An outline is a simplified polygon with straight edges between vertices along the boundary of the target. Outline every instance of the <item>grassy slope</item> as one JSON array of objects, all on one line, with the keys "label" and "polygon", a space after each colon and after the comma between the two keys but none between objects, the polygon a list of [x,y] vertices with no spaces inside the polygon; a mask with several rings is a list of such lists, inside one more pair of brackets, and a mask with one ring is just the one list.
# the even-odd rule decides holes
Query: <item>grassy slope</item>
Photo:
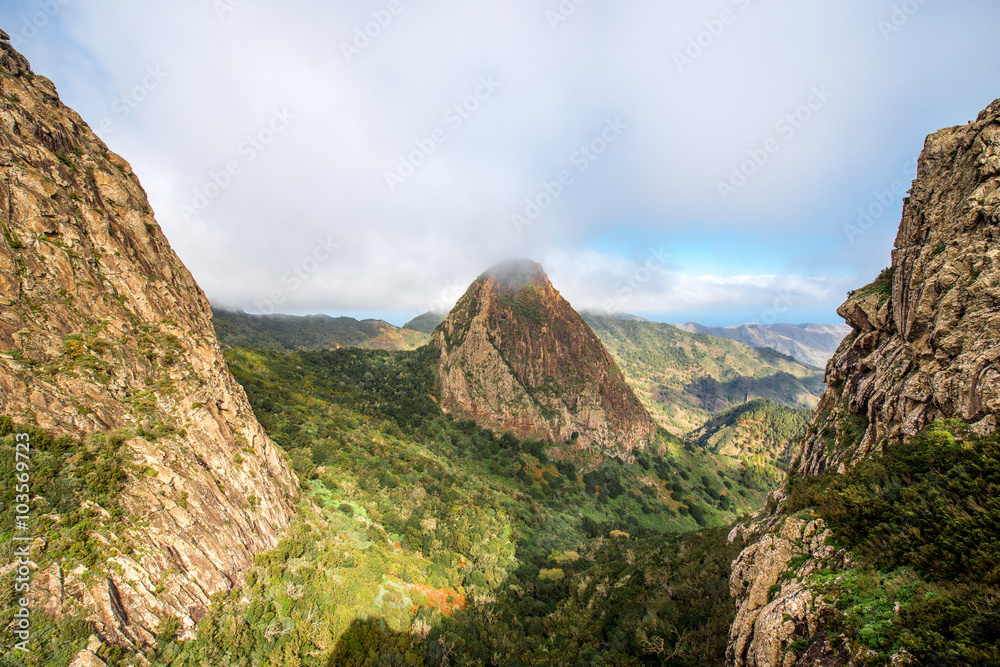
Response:
[{"label": "grassy slope", "polygon": [[783,406],[767,399],[758,398],[726,410],[711,418],[701,427],[687,436],[689,441],[712,452],[733,456],[762,475],[763,486],[770,486],[781,480],[787,471],[795,441],[805,433],[812,415],[808,410]]},{"label": "grassy slope", "polygon": [[[274,552],[261,556],[246,585],[221,600],[200,627],[197,642],[163,641],[157,661],[172,664],[324,664],[336,652],[335,664],[368,664],[350,657],[396,651],[401,664],[440,664],[443,647],[451,647],[450,664],[475,664],[474,655],[508,655],[503,664],[546,664],[555,649],[569,656],[616,656],[617,664],[640,664],[647,646],[691,656],[690,664],[719,664],[725,635],[704,630],[724,622],[728,608],[728,552],[705,545],[721,543],[721,533],[690,533],[683,539],[668,536],[703,526],[725,526],[734,514],[759,506],[763,494],[742,487],[739,462],[688,449],[666,434],[633,465],[611,460],[588,472],[549,458],[542,443],[520,442],[441,415],[433,401],[432,349],[413,352],[345,350],[288,354],[230,349],[226,357],[269,433],[289,454],[318,511],[303,504],[299,524]],[[704,585],[690,584],[691,599],[669,593],[691,567],[703,572]],[[690,549],[702,554],[696,566],[675,558]],[[704,570],[711,551],[715,569]]]},{"label": "grassy slope", "polygon": [[587,314],[587,321],[615,359],[640,398],[660,424],[676,434],[683,434],[698,428],[712,415],[744,402],[749,391],[751,398],[763,397],[791,407],[814,408],[823,389],[821,372],[767,348],[753,348],[731,340],[684,332],[667,324],[627,321]]},{"label": "grassy slope", "polygon": [[429,336],[418,331],[400,328],[379,320],[357,320],[347,317],[271,315],[253,315],[213,309],[213,323],[220,342],[224,347],[243,347],[284,352],[302,350],[334,349],[340,347],[356,347],[369,349],[410,350],[426,343]]},{"label": "grassy slope", "polygon": [[833,601],[834,613],[829,627],[831,637],[843,633],[862,665],[890,665],[893,655],[905,650],[924,665],[1000,665],[1000,436],[978,437],[958,420],[937,421],[908,442],[892,445],[844,474],[828,473],[816,478],[790,478],[789,498],[782,511],[785,515],[820,516],[833,528],[837,545],[853,552],[848,569],[821,569],[806,579],[805,584]]}]

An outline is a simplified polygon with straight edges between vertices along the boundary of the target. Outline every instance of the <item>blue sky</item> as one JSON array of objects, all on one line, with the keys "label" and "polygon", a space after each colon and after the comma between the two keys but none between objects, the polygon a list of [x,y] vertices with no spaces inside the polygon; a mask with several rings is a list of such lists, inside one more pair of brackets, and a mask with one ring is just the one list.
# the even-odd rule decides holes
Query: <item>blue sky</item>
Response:
[{"label": "blue sky", "polygon": [[134,166],[169,240],[214,303],[249,311],[374,316],[399,324],[427,309],[449,307],[476,275],[508,256],[540,260],[557,288],[579,309],[625,311],[660,320],[723,325],[749,321],[832,322],[847,290],[869,282],[888,264],[902,205],[925,135],[943,127],[965,123],[1000,94],[1000,4],[991,1],[847,0],[837,3],[746,0],[681,1],[519,0],[478,4],[459,0],[376,0],[365,2],[194,0],[155,3],[118,0],[7,0],[0,9],[0,27],[105,141]]}]

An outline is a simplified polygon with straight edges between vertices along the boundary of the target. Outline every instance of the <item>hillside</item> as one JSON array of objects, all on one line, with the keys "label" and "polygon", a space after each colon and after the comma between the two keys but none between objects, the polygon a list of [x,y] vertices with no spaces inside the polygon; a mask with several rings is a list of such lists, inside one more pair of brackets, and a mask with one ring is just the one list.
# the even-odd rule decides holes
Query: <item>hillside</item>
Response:
[{"label": "hillside", "polygon": [[702,333],[716,337],[732,339],[754,347],[769,347],[794,358],[802,363],[822,369],[833,355],[843,338],[850,333],[851,328],[844,324],[786,324],[782,323],[770,324],[749,323],[724,327],[711,327],[689,322],[684,324],[673,324],[678,328],[691,333]]},{"label": "hillside", "polygon": [[709,451],[737,458],[761,475],[760,488],[768,488],[780,482],[788,468],[793,448],[806,430],[812,416],[809,410],[787,407],[766,399],[759,398],[741,404],[717,414],[700,427],[686,436],[686,440]]},{"label": "hillside", "polygon": [[528,260],[515,260],[495,266],[476,279],[432,336],[432,345],[440,351],[439,372],[441,402],[445,410],[501,432],[510,431],[516,435],[562,443],[565,457],[580,457],[582,452],[596,451],[615,456],[630,456],[633,449],[643,449],[657,430],[652,420],[625,380],[620,369],[584,320],[550,283],[541,266]]},{"label": "hillside", "polygon": [[572,664],[601,657],[612,663],[633,664],[653,645],[685,653],[685,665],[717,664],[725,648],[725,628],[733,613],[723,575],[738,547],[725,544],[726,526],[735,516],[759,507],[764,494],[742,485],[746,472],[737,460],[692,449],[665,435],[657,436],[631,463],[601,456],[587,469],[549,456],[552,444],[500,435],[444,414],[433,399],[438,351],[427,346],[416,351],[393,352],[352,349],[290,353],[229,349],[226,357],[268,432],[290,457],[312,503],[302,505],[295,527],[274,550],[258,557],[243,586],[216,600],[190,642],[166,636],[147,654],[154,664],[184,666],[225,664],[235,656],[249,664],[352,665],[381,660],[400,665],[491,664],[549,665],[556,654]]},{"label": "hillside", "polygon": [[738,606],[728,651],[729,663],[738,667],[786,664],[938,664],[991,665],[1000,662],[1000,567],[996,555],[1000,546],[1000,442],[996,428],[1000,402],[1000,266],[997,253],[1000,220],[1000,106],[998,99],[971,124],[942,130],[928,137],[920,157],[917,176],[906,202],[890,265],[873,283],[852,292],[838,311],[853,328],[828,366],[828,386],[806,436],[793,457],[789,478],[754,522],[736,527],[731,537],[751,541],[734,564],[730,588]]},{"label": "hillside", "polygon": [[240,347],[278,351],[289,351],[335,349],[341,347],[356,347],[370,349],[407,350],[414,349],[426,343],[428,336],[412,329],[399,328],[380,320],[358,320],[347,317],[332,317],[324,315],[297,316],[285,315],[258,315],[213,308],[213,324],[220,343],[227,347]]},{"label": "hillside", "polygon": [[659,424],[676,434],[684,434],[698,428],[713,415],[745,402],[749,398],[766,398],[790,407],[814,408],[823,389],[821,373],[769,348],[756,349],[735,341],[688,333],[666,324],[625,320],[590,314],[585,318],[621,368],[629,382]]},{"label": "hillside", "polygon": [[416,317],[404,324],[403,328],[416,331],[430,335],[436,328],[440,324],[446,319],[448,313],[442,313],[426,312]]},{"label": "hillside", "polygon": [[164,623],[190,637],[213,597],[239,584],[258,553],[274,548],[291,521],[299,493],[297,478],[254,417],[244,393],[229,372],[213,332],[209,302],[163,236],[140,183],[126,161],[110,151],[77,114],[63,105],[51,81],[34,73],[0,31],[0,407],[2,519],[4,630],[13,616],[12,537],[30,538],[31,583],[28,594],[36,659],[41,660],[43,641],[64,651],[80,650],[91,630],[107,642],[134,647],[151,646]]}]

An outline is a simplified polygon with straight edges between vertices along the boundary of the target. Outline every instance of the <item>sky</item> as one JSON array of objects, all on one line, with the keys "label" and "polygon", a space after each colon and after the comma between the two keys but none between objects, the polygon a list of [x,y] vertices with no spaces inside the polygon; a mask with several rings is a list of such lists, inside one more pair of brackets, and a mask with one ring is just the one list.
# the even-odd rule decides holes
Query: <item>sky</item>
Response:
[{"label": "sky", "polygon": [[557,289],[579,310],[634,313],[659,321],[728,325],[746,322],[841,322],[836,310],[848,290],[869,283],[888,264],[902,208],[926,134],[967,122],[1000,95],[1000,4],[992,0],[842,0],[836,3],[795,0],[632,0],[626,3],[591,0],[374,0],[355,2],[304,0],[3,0],[0,28],[105,142],[134,166],[170,243],[215,305],[250,312],[318,313],[381,318],[398,325],[427,310],[447,311],[476,276],[504,258],[524,257],[540,261]]}]

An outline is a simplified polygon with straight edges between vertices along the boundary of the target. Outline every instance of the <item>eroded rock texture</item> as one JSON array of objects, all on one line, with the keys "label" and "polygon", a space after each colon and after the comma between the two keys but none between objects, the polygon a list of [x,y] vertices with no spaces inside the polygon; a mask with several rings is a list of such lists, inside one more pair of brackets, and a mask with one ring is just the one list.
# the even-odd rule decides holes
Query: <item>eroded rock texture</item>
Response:
[{"label": "eroded rock texture", "polygon": [[[839,312],[853,329],[826,367],[827,387],[806,438],[793,460],[793,473],[817,475],[830,469],[842,472],[869,454],[915,434],[937,418],[960,418],[982,434],[994,432],[1000,407],[1000,99],[968,125],[941,130],[927,138],[911,193],[906,201],[890,267],[875,282],[852,293]],[[816,638],[822,612],[809,597],[808,591],[782,588],[766,604],[759,589],[772,579],[781,562],[793,558],[786,534],[793,519],[781,522],[775,509],[764,512],[753,525],[739,528],[761,536],[735,561],[731,590],[739,606],[730,637],[729,664],[741,667],[805,664],[844,664],[845,656],[815,645],[800,656],[789,650],[795,638]],[[798,570],[837,556],[811,546],[798,554],[808,557],[798,565]],[[780,508],[784,491],[777,491],[770,506]],[[786,612],[796,623],[791,628]]]},{"label": "eroded rock texture", "polygon": [[[126,509],[124,524],[116,523],[110,540],[105,531],[96,538],[107,543],[104,562],[92,569],[55,561],[36,574],[32,589],[39,605],[56,615],[81,604],[106,639],[134,645],[151,642],[159,620],[168,615],[179,616],[189,629],[204,613],[212,594],[233,587],[256,553],[273,547],[292,517],[299,486],[287,463],[255,419],[243,391],[228,371],[213,332],[209,303],[161,233],[140,183],[125,160],[109,151],[77,114],[62,104],[51,81],[30,71],[28,62],[5,41],[0,43],[0,414],[86,440],[93,432],[123,432],[128,480],[122,501]],[[108,513],[94,505],[98,521]]]},{"label": "eroded rock texture", "polygon": [[606,454],[628,456],[633,448],[643,448],[655,431],[652,419],[627,384],[619,368],[588,325],[552,285],[539,264],[522,260],[503,263],[478,277],[432,336],[432,343],[441,350],[440,371],[443,407],[452,413],[472,419],[498,432],[509,431],[520,437],[552,440],[574,449],[589,448]]}]

